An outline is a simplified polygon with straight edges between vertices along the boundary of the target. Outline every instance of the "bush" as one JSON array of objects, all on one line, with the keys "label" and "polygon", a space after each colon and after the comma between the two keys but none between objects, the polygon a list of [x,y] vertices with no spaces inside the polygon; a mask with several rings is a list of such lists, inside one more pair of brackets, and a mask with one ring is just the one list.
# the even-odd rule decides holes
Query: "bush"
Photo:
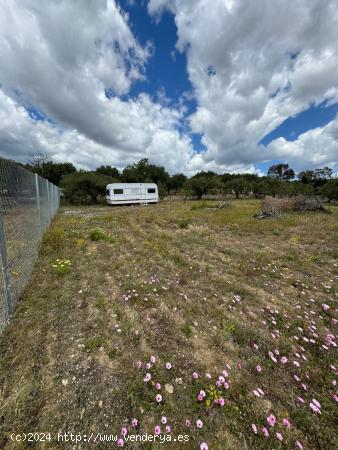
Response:
[{"label": "bush", "polygon": [[110,243],[114,242],[114,239],[109,235],[105,233],[105,231],[99,228],[95,228],[91,230],[89,234],[90,240],[94,241],[98,241],[103,240]]}]

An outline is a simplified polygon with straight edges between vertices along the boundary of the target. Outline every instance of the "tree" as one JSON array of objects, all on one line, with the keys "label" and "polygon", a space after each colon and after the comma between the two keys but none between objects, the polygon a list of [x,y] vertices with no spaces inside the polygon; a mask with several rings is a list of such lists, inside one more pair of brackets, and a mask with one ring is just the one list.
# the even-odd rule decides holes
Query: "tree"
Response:
[{"label": "tree", "polygon": [[46,163],[48,160],[48,155],[41,152],[35,152],[37,153],[32,153],[30,154],[28,159],[27,160],[28,165],[29,165],[34,168],[38,168],[42,166],[42,164]]},{"label": "tree", "polygon": [[95,172],[99,174],[105,175],[115,179],[119,179],[121,175],[118,169],[109,165],[103,166],[102,164],[101,166],[97,168]]},{"label": "tree", "polygon": [[325,168],[315,169],[314,172],[314,180],[323,180],[328,181],[326,180],[332,179],[332,173],[333,173],[332,169],[328,167],[323,167]]},{"label": "tree", "polygon": [[226,190],[231,193],[235,193],[237,199],[238,198],[240,194],[248,193],[250,191],[251,187],[250,185],[244,177],[236,177],[226,183]]},{"label": "tree", "polygon": [[111,178],[105,175],[98,174],[94,172],[77,172],[79,173],[74,173],[63,176],[61,183],[61,187],[63,188],[65,197],[73,203],[78,203],[87,202],[98,203],[98,198],[105,195],[106,187],[111,181]]},{"label": "tree", "polygon": [[281,164],[276,164],[271,166],[268,170],[267,175],[272,178],[279,180],[290,180],[294,178],[295,178],[295,173],[293,169],[289,168],[289,164],[279,163]]},{"label": "tree", "polygon": [[254,195],[258,198],[262,196],[267,195],[269,192],[269,183],[264,180],[258,180],[260,181],[255,181],[252,185],[252,191]]},{"label": "tree", "polygon": [[42,164],[38,170],[37,173],[44,178],[48,179],[51,182],[59,186],[61,180],[63,176],[68,174],[75,173],[77,170],[72,163],[54,163],[50,161]]},{"label": "tree", "polygon": [[215,179],[211,177],[198,175],[193,177],[189,180],[187,181],[185,185],[185,189],[192,192],[193,195],[197,196],[198,199],[201,199],[203,195],[207,194],[209,190],[213,188],[215,185]]},{"label": "tree", "polygon": [[170,176],[166,171],[164,167],[155,165],[149,163],[148,159],[144,158],[146,159],[142,159],[137,163],[132,165],[128,165],[122,172],[122,182],[153,182],[157,184],[162,182],[166,187]]},{"label": "tree", "polygon": [[305,171],[301,171],[298,175],[299,180],[303,183],[306,184],[312,183],[314,179],[314,171],[312,170],[303,170]]},{"label": "tree", "polygon": [[182,188],[187,179],[187,177],[183,174],[181,173],[177,173],[179,174],[172,175],[168,180],[167,186],[169,191],[173,190],[175,194]]},{"label": "tree", "polygon": [[330,202],[331,201],[334,200],[338,200],[338,178],[330,180],[329,180],[325,185],[321,187],[319,191],[320,195],[321,195],[328,198]]}]

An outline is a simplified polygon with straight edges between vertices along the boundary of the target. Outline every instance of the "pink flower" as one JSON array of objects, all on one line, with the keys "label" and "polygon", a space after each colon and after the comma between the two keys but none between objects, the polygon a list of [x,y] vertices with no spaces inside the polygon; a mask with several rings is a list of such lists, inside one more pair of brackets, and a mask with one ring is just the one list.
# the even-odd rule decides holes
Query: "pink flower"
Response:
[{"label": "pink flower", "polygon": [[303,398],[301,397],[297,397],[299,401],[299,402],[304,404],[305,402]]},{"label": "pink flower", "polygon": [[203,396],[199,394],[197,397],[199,399],[197,400],[201,402],[202,400],[203,402],[204,397]]},{"label": "pink flower", "polygon": [[253,423],[252,422],[251,426],[254,433],[257,434],[257,426]]},{"label": "pink flower", "polygon": [[154,431],[156,435],[162,434],[161,433],[161,429],[159,425],[155,426],[155,427]]},{"label": "pink flower", "polygon": [[172,368],[172,364],[169,362],[167,362],[165,366],[166,368],[166,369],[170,370]]},{"label": "pink flower", "polygon": [[321,409],[320,411],[321,406],[319,402],[316,400],[314,398],[310,404],[310,408],[311,408],[313,412],[321,414]]},{"label": "pink flower", "polygon": [[283,421],[283,425],[287,428],[291,428],[291,425],[288,419],[284,418]]},{"label": "pink flower", "polygon": [[150,381],[151,378],[151,374],[149,373],[147,373],[144,379],[144,382],[146,382]]},{"label": "pink flower", "polygon": [[124,440],[123,438],[119,438],[117,442],[118,447],[124,447]]},{"label": "pink flower", "polygon": [[257,397],[260,397],[260,393],[256,390],[253,390],[253,394]]},{"label": "pink flower", "polygon": [[198,379],[199,377],[198,371],[197,373],[195,370],[195,373],[194,371],[192,375],[194,379]]},{"label": "pink flower", "polygon": [[205,375],[207,379],[211,379],[212,378],[210,373],[207,372],[206,375]]},{"label": "pink flower", "polygon": [[277,431],[276,436],[279,441],[283,441],[283,437],[281,433],[278,432]]},{"label": "pink flower", "polygon": [[203,397],[204,399],[206,396],[206,392],[204,390],[200,390],[199,395]]},{"label": "pink flower", "polygon": [[220,398],[219,401],[220,406],[222,406],[223,407],[225,403],[225,402],[224,398]]},{"label": "pink flower", "polygon": [[274,426],[276,423],[276,417],[272,414],[268,416],[267,421],[271,426]]},{"label": "pink flower", "polygon": [[157,394],[156,396],[156,400],[159,404],[162,400],[162,395],[161,394]]},{"label": "pink flower", "polygon": [[321,406],[319,402],[315,399],[312,399],[312,402],[319,408],[321,408]]},{"label": "pink flower", "polygon": [[271,358],[272,361],[276,363],[277,361],[277,360],[272,352],[271,351],[268,353],[270,358]]},{"label": "pink flower", "polygon": [[156,383],[155,388],[158,390],[162,389],[161,388],[161,384],[160,383]]},{"label": "pink flower", "polygon": [[223,385],[225,389],[229,389],[229,383],[228,382],[224,382]]},{"label": "pink flower", "polygon": [[237,368],[240,369],[242,368],[242,366],[240,361],[238,361],[237,364]]},{"label": "pink flower", "polygon": [[132,422],[132,425],[135,429],[138,425],[138,420],[135,418],[133,418],[131,424]]},{"label": "pink flower", "polygon": [[203,442],[202,444],[201,442],[200,449],[201,450],[208,450],[208,446],[207,443]]},{"label": "pink flower", "polygon": [[121,432],[122,435],[125,436],[127,435],[128,431],[126,427],[122,427]]},{"label": "pink flower", "polygon": [[280,360],[280,361],[282,364],[286,364],[288,360],[284,355]]},{"label": "pink flower", "polygon": [[152,366],[152,364],[150,363],[146,363],[146,369],[149,370]]},{"label": "pink flower", "polygon": [[166,416],[162,416],[161,420],[162,424],[166,424],[167,423],[167,419]]},{"label": "pink flower", "polygon": [[203,423],[199,418],[196,422],[196,424],[197,428],[201,429],[203,427]]},{"label": "pink flower", "polygon": [[225,370],[222,371],[223,376],[227,378],[229,376],[227,371]]},{"label": "pink flower", "polygon": [[261,366],[259,365],[256,366],[256,371],[260,373],[262,370]]},{"label": "pink flower", "polygon": [[324,303],[325,304],[322,304],[323,309],[324,311],[328,311],[330,308],[330,306]]},{"label": "pink flower", "polygon": [[166,427],[166,432],[169,433],[171,432],[171,428],[168,424]]},{"label": "pink flower", "polygon": [[221,374],[218,379],[221,384],[225,382],[225,379]]},{"label": "pink flower", "polygon": [[191,424],[191,420],[190,419],[186,419],[185,423],[186,427],[190,428]]},{"label": "pink flower", "polygon": [[301,444],[297,439],[296,444],[300,450],[304,450],[302,449],[304,448],[302,444]]},{"label": "pink flower", "polygon": [[142,362],[140,361],[136,361],[135,363],[135,367],[138,369],[140,369],[142,366]]},{"label": "pink flower", "polygon": [[151,363],[154,364],[156,361],[156,357],[152,355],[150,358]]},{"label": "pink flower", "polygon": [[269,437],[269,432],[267,428],[265,427],[263,427],[262,430],[264,437],[267,437],[265,438]]}]

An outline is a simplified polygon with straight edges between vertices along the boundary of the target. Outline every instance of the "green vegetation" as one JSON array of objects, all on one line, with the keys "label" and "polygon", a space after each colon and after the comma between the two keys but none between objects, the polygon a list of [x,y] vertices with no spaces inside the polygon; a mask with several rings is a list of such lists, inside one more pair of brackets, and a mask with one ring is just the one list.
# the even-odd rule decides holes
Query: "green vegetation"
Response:
[{"label": "green vegetation", "polygon": [[286,163],[272,165],[267,172],[267,176],[260,177],[254,174],[232,174],[228,173],[218,174],[212,171],[202,171],[188,178],[182,173],[170,175],[163,166],[159,166],[151,163],[145,158],[136,163],[128,166],[121,171],[114,167],[108,165],[99,167],[93,171],[79,171],[70,163],[57,164],[47,160],[46,156],[38,155],[25,167],[58,185],[63,189],[64,198],[67,204],[95,204],[104,202],[107,184],[117,182],[129,183],[148,182],[153,182],[158,185],[160,198],[164,198],[168,194],[200,199],[206,196],[233,196],[237,199],[244,196],[253,196],[260,198],[269,195],[276,196],[319,195],[330,201],[338,199],[338,188],[337,179],[333,179],[332,169],[326,167],[313,170],[305,170],[296,175],[293,169]]},{"label": "green vegetation", "polygon": [[112,243],[114,242],[114,238],[108,234],[101,228],[95,228],[91,230],[90,231],[89,236],[92,242],[93,241],[99,241],[101,240]]}]

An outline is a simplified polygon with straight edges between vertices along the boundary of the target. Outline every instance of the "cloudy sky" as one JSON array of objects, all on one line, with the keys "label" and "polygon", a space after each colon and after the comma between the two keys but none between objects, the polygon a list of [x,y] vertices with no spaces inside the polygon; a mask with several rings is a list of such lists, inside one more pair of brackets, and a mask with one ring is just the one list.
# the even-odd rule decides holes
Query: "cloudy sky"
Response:
[{"label": "cloudy sky", "polygon": [[338,169],[338,0],[118,0],[53,0],[46,2],[35,0],[0,0],[0,155],[25,162],[31,153],[40,152],[47,154],[55,161],[70,161],[79,167],[92,168],[102,164],[108,164],[121,168],[144,157],[163,165],[172,173],[183,172],[191,174],[199,170],[264,173],[271,162],[286,161],[296,170],[328,166]]}]

